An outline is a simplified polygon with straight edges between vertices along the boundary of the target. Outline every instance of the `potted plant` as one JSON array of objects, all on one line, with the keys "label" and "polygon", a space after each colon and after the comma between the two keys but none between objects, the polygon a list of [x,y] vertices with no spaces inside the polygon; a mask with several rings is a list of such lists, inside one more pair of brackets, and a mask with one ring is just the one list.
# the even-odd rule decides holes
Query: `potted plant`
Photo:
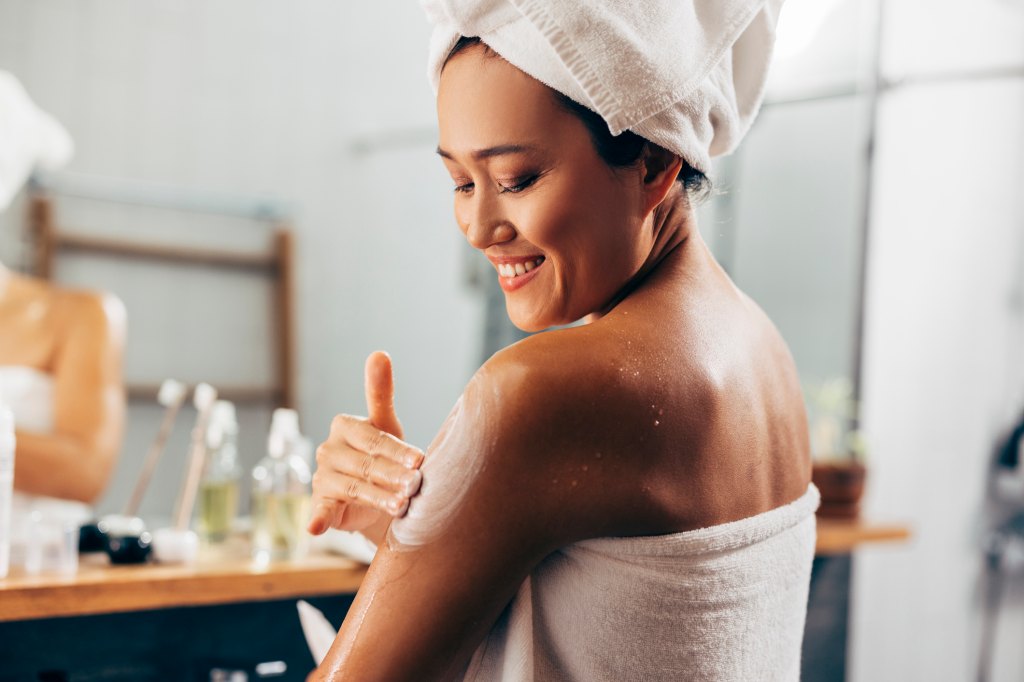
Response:
[{"label": "potted plant", "polygon": [[804,389],[807,399],[813,464],[812,479],[821,494],[821,505],[818,511],[820,517],[853,519],[859,516],[861,499],[863,495],[866,472],[865,460],[866,444],[862,433],[854,427],[857,407],[850,381],[844,377],[838,377]]}]

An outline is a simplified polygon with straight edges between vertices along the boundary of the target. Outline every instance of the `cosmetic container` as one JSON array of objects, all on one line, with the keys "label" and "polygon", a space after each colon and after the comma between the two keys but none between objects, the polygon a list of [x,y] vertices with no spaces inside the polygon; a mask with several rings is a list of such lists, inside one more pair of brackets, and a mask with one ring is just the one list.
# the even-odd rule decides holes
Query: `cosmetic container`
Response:
[{"label": "cosmetic container", "polygon": [[40,510],[33,510],[29,515],[27,526],[27,542],[24,566],[25,573],[31,575],[43,573],[57,573],[67,575],[74,575],[78,569],[78,553],[79,531],[78,525],[59,518],[55,518],[45,515]]},{"label": "cosmetic container", "polygon": [[199,490],[199,508],[198,529],[200,538],[207,543],[219,543],[227,538],[235,522],[238,512],[240,482],[242,471],[238,461],[237,439],[238,429],[235,408],[232,402],[220,400],[214,404],[207,433],[207,459]]},{"label": "cosmetic container", "polygon": [[13,493],[14,459],[15,455],[15,438],[13,414],[0,397],[0,578],[6,577],[9,570],[12,523],[11,512]]},{"label": "cosmetic container", "polygon": [[302,454],[303,439],[298,427],[298,415],[293,409],[278,409],[274,413],[268,441],[268,455],[255,466],[252,473],[251,508],[253,558],[259,563],[266,563],[272,560],[295,559],[304,555],[308,547],[308,535],[305,530],[310,508],[311,471]]}]

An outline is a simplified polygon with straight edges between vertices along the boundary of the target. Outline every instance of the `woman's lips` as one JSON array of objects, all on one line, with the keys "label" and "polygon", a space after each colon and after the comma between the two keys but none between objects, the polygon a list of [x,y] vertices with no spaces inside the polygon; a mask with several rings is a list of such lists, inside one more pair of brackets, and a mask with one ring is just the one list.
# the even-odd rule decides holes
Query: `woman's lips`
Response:
[{"label": "woman's lips", "polygon": [[508,258],[492,259],[497,270],[501,288],[507,292],[515,291],[525,285],[535,277],[537,270],[547,261],[542,255],[523,258]]}]

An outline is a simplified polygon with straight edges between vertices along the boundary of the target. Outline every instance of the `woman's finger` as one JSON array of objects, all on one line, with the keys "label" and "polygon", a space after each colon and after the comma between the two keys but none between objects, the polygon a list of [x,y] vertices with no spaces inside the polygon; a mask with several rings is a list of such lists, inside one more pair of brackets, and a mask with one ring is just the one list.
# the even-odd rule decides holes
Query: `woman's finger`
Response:
[{"label": "woman's finger", "polygon": [[343,514],[344,510],[344,503],[327,500],[321,500],[314,503],[313,511],[310,518],[307,528],[308,532],[314,535],[319,535],[325,532],[329,528],[334,526],[339,513]]},{"label": "woman's finger", "polygon": [[331,439],[339,438],[361,452],[385,457],[410,468],[416,468],[422,463],[424,455],[421,450],[372,425],[368,420],[348,415],[338,415],[332,423]]},{"label": "woman's finger", "polygon": [[374,508],[394,516],[399,516],[403,514],[408,505],[408,498],[403,495],[389,492],[368,482],[352,476],[336,472],[325,472],[318,470],[314,477],[313,485],[318,497],[334,501],[357,504]]},{"label": "woman's finger", "polygon": [[317,457],[318,468],[323,467],[364,480],[388,490],[410,496],[417,492],[421,483],[422,475],[418,470],[409,468],[386,457],[358,451],[348,446],[335,446],[328,442],[323,444],[318,448]]},{"label": "woman's finger", "polygon": [[403,432],[394,407],[394,385],[391,360],[387,353],[380,351],[376,351],[367,358],[365,369],[365,392],[369,419],[371,423],[380,429],[402,439]]}]

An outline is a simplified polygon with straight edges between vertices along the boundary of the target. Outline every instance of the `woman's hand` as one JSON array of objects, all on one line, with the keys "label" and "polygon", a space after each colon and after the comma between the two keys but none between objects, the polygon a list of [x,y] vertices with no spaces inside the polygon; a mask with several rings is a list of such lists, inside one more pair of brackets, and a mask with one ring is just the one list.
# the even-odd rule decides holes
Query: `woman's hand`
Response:
[{"label": "woman's hand", "polygon": [[395,413],[393,400],[394,390],[390,357],[379,350],[369,356],[366,363],[365,386],[369,418],[340,415],[333,420],[329,437],[317,450],[317,469],[313,479],[313,511],[308,527],[310,533],[321,534],[331,527],[344,530],[360,531],[379,544],[392,518],[402,516],[408,507],[409,498],[418,491],[422,478],[418,469],[424,458],[423,451],[402,441],[402,429]]}]

